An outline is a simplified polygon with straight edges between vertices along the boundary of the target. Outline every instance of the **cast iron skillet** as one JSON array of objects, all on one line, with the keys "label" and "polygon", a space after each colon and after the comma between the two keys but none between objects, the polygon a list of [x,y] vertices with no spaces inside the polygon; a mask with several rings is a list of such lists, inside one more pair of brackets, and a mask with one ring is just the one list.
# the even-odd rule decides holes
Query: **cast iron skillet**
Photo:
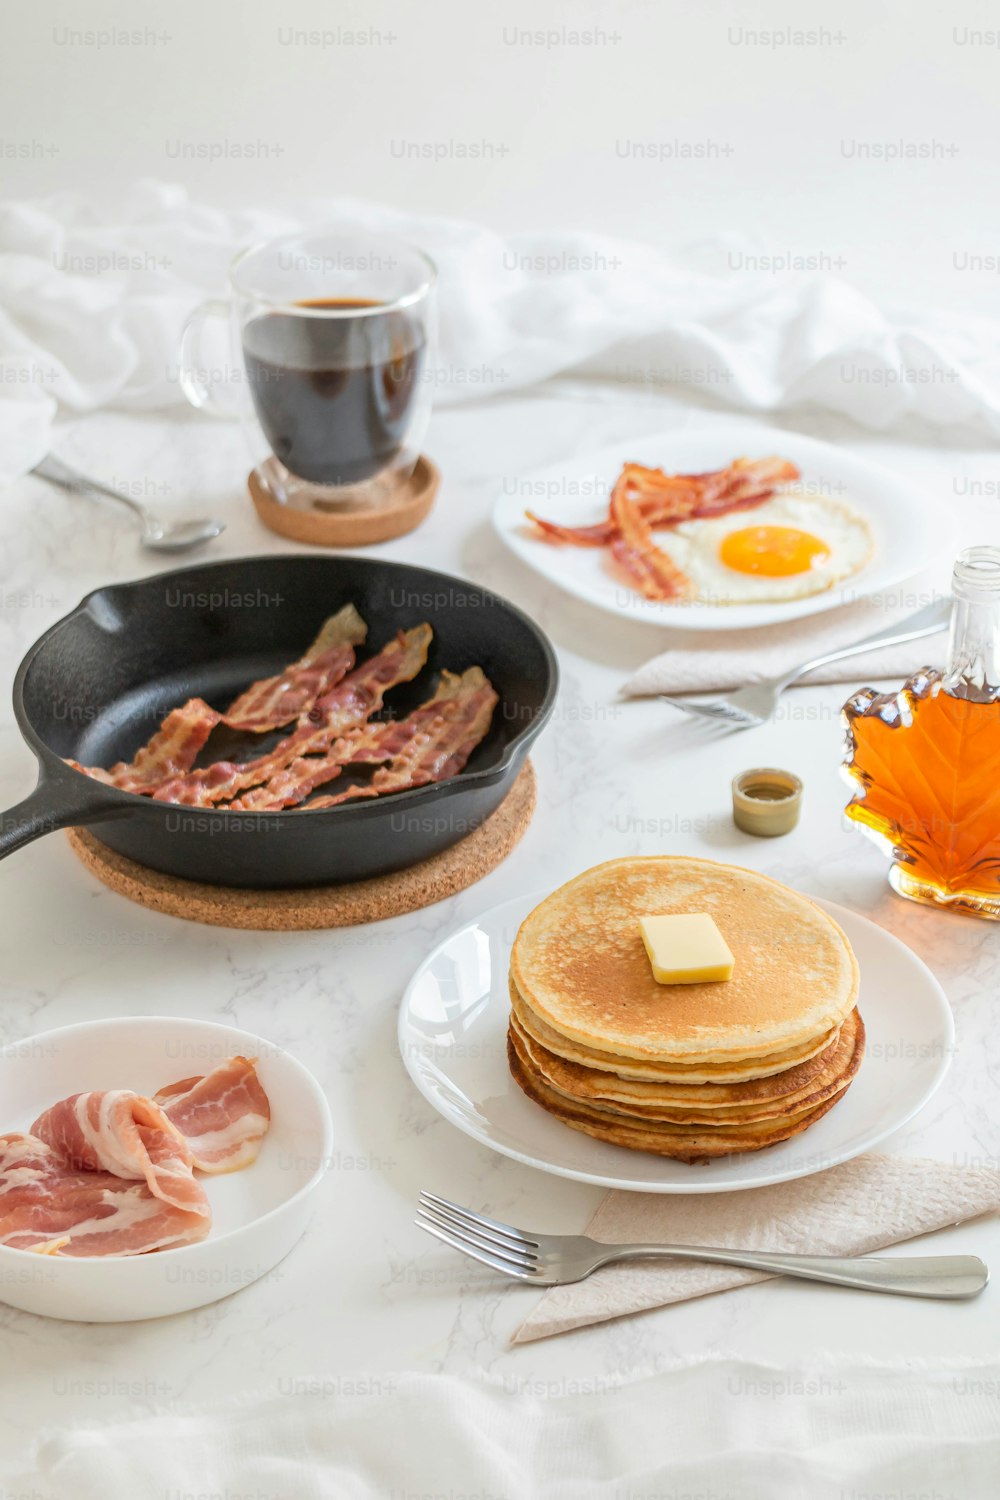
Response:
[{"label": "cast iron skillet", "polygon": [[[553,708],[557,687],[557,666],[547,638],[523,612],[491,593],[446,574],[382,560],[294,555],[241,559],[175,571],[94,591],[31,647],[13,684],[17,724],[39,762],[39,781],[32,795],[0,817],[0,858],[46,832],[73,825],[96,825],[101,842],[150,868],[198,881],[248,887],[283,887],[376,877],[428,857],[463,838],[501,803]],[[195,694],[222,708],[254,679],[274,674],[301,654],[326,616],[352,601],[370,626],[366,650],[378,650],[395,632],[428,620],[435,632],[427,667],[416,681],[393,690],[386,703],[399,715],[426,698],[437,671],[481,666],[501,696],[490,731],[459,778],[326,810],[252,814],[182,808],[106,787],[65,765],[63,757],[105,767],[132,756],[172,708]],[[211,742],[197,763],[214,758]]]}]

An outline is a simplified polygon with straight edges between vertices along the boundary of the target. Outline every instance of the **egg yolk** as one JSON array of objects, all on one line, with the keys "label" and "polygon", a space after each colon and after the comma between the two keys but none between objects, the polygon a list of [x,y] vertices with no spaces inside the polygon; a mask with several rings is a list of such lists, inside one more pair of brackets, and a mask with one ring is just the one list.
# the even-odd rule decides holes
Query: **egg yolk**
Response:
[{"label": "egg yolk", "polygon": [[830,556],[830,548],[818,537],[795,528],[780,526],[756,526],[731,532],[723,539],[719,551],[720,559],[726,567],[741,573],[775,577],[787,576],[807,572]]}]

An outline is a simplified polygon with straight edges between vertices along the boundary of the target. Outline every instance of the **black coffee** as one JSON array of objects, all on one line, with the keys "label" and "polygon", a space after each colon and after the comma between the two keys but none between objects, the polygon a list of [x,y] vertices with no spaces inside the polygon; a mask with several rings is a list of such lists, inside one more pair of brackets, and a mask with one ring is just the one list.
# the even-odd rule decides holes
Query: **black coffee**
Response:
[{"label": "black coffee", "polygon": [[302,308],[359,309],[358,317],[313,317],[284,312],[263,313],[249,321],[243,329],[243,352],[255,410],[272,451],[291,473],[307,481],[323,485],[349,485],[371,478],[396,460],[404,444],[426,352],[423,328],[403,309],[360,313],[382,304],[361,299],[330,299],[298,302]]}]

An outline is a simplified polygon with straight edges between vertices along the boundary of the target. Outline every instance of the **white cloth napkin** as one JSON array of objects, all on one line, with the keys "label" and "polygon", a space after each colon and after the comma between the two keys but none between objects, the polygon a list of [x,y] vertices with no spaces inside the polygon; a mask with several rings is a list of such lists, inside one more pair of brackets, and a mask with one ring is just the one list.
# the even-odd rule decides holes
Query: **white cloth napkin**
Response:
[{"label": "white cloth napkin", "polygon": [[632,1384],[617,1384],[593,1370],[578,1368],[564,1381],[525,1384],[531,1395],[517,1393],[519,1383],[425,1375],[301,1380],[301,1394],[271,1394],[184,1411],[159,1409],[127,1421],[89,1425],[42,1437],[28,1472],[7,1478],[3,1493],[47,1500],[147,1500],[151,1497],[228,1497],[232,1500],[516,1500],[798,1500],[843,1500],[877,1495],[895,1500],[986,1500],[995,1495],[1000,1463],[1000,1409],[996,1400],[1000,1363],[940,1361],[933,1366],[820,1358],[783,1368],[732,1358],[696,1359]]},{"label": "white cloth napkin", "polygon": [[[809,1177],[748,1192],[677,1196],[612,1191],[603,1201],[584,1232],[606,1243],[663,1242],[824,1255],[861,1255],[1000,1209],[1000,1173],[996,1169],[967,1167],[933,1161],[870,1154]],[[769,1273],[692,1262],[652,1261],[605,1267],[581,1283],[549,1289],[515,1335],[514,1343],[524,1343],[586,1325],[771,1278]],[[933,1254],[931,1246],[914,1253]]]},{"label": "white cloth napkin", "polygon": [[115,208],[100,213],[74,193],[0,205],[0,480],[31,467],[54,408],[81,413],[104,406],[147,409],[184,403],[177,381],[178,340],[186,314],[204,297],[225,294],[227,266],[235,250],[253,241],[306,225],[371,226],[401,234],[427,248],[440,266],[441,348],[435,379],[437,400],[453,401],[508,391],[568,371],[660,387],[685,384],[743,410],[762,411],[812,404],[846,414],[865,425],[883,429],[910,415],[937,425],[976,423],[984,433],[1000,434],[1000,326],[985,319],[877,307],[843,280],[829,275],[737,276],[724,269],[735,252],[762,248],[725,235],[680,251],[569,232],[521,233],[505,237],[478,225],[403,213],[383,206],[341,199],[313,200],[281,214],[261,207],[235,213],[191,202],[179,187],[147,180],[124,192]]},{"label": "white cloth napkin", "polygon": [[[780,675],[809,660],[861,640],[907,618],[949,594],[950,556],[941,574],[901,584],[890,590],[802,620],[739,632],[672,632],[670,647],[645,663],[624,684],[620,692],[628,697],[729,690]],[[803,684],[842,682],[858,685],[890,680],[900,684],[921,666],[944,667],[949,633],[945,630],[898,645],[882,647],[826,665],[797,680]]]}]

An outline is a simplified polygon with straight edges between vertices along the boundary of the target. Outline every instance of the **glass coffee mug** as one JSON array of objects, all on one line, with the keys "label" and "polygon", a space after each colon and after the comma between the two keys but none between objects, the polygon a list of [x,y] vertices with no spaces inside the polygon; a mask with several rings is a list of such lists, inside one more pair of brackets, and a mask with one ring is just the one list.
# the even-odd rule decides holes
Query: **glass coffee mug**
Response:
[{"label": "glass coffee mug", "polygon": [[[194,406],[220,416],[239,414],[249,441],[257,482],[275,501],[300,508],[345,509],[391,503],[417,463],[430,415],[436,269],[425,253],[387,234],[332,229],[297,233],[253,246],[237,256],[230,267],[231,299],[205,302],[189,318],[182,335],[179,376],[183,392]],[[230,324],[232,385],[239,387],[234,406],[216,397],[203,356],[209,319],[226,318]]]}]

